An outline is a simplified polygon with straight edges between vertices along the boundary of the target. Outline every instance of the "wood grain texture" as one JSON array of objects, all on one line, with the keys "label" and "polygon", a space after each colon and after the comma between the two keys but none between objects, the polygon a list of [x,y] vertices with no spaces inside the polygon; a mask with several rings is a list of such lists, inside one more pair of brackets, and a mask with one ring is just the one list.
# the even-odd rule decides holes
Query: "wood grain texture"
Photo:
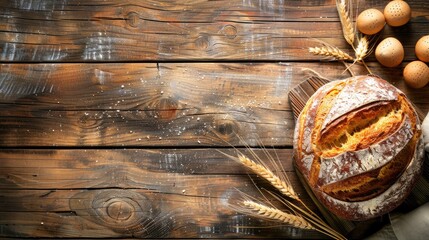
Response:
[{"label": "wood grain texture", "polygon": [[[5,146],[181,146],[215,146],[242,145],[236,135],[240,136],[253,146],[257,146],[260,139],[264,145],[291,145],[294,126],[294,121],[287,94],[294,87],[311,74],[309,68],[333,80],[350,76],[344,71],[345,66],[339,63],[160,63],[136,63],[132,64],[116,63],[114,64],[2,64],[0,76],[0,121],[3,126],[0,130],[0,145]],[[369,64],[373,71],[391,82],[406,93],[414,103],[424,111],[429,109],[429,87],[416,90],[407,88],[404,83],[398,69],[384,69],[375,64]],[[352,68],[356,74],[366,73],[358,64]]]},{"label": "wood grain texture", "polygon": [[[0,230],[0,236],[33,237],[177,237],[255,237],[259,235],[319,238],[315,232],[305,232],[287,227],[277,228],[273,230],[261,229],[239,229],[235,227],[251,225],[268,226],[274,223],[262,222],[239,214],[227,207],[227,202],[238,194],[238,189],[256,197],[261,196],[247,175],[249,172],[240,164],[229,159],[215,149],[151,150],[134,149],[124,150],[29,150],[12,149],[0,151]],[[282,165],[299,195],[314,210],[314,206],[299,183],[293,170],[291,158],[292,150],[285,149],[274,152],[270,150],[271,155],[278,155],[278,163]],[[253,181],[262,187],[269,188],[268,184],[252,175]],[[254,149],[259,156],[266,158],[263,151]],[[235,150],[223,149],[226,154],[235,154]]]},{"label": "wood grain texture", "polygon": [[[26,189],[46,189],[55,188],[59,189],[78,188],[141,188],[168,193],[182,193],[183,188],[194,186],[190,189],[185,189],[188,194],[194,195],[206,191],[204,190],[216,191],[216,181],[220,181],[224,178],[228,179],[228,174],[237,175],[235,174],[245,175],[249,173],[240,168],[240,164],[230,161],[226,157],[216,150],[199,149],[169,150],[143,150],[139,149],[131,150],[50,150],[1,150],[1,176],[0,188],[5,189],[21,188]],[[291,150],[278,150],[279,158],[284,159],[284,170],[292,173],[291,156]],[[226,153],[237,155],[233,151],[225,148]],[[210,177],[211,181],[203,180]],[[231,185],[226,187],[230,189]]]},{"label": "wood grain texture", "polygon": [[[149,0],[145,1],[133,0],[120,1],[106,0],[11,0],[0,3],[0,237],[5,238],[226,238],[269,238],[322,239],[323,235],[262,221],[231,211],[226,204],[240,190],[252,195],[260,195],[254,184],[264,188],[271,188],[266,182],[251,174],[239,164],[227,158],[218,151],[234,154],[235,147],[245,151],[238,135],[250,146],[273,146],[290,181],[306,203],[311,201],[299,182],[291,164],[294,119],[287,94],[292,88],[308,77],[319,74],[330,79],[349,77],[342,63],[320,62],[320,57],[308,53],[308,47],[315,47],[323,40],[351,54],[351,50],[343,38],[334,0],[275,1],[255,0]],[[382,68],[372,55],[367,59],[371,70],[404,91],[425,114],[429,109],[429,86],[416,90],[408,88],[402,81],[402,69],[408,61],[414,60],[414,43],[429,32],[429,6],[426,0],[408,1],[413,10],[411,22],[402,28],[385,27],[382,36],[395,36],[405,44],[406,60],[399,68]],[[387,1],[359,1],[359,9],[374,7],[382,10]],[[361,65],[357,64],[350,69],[356,74],[367,74]],[[257,153],[263,157],[262,149],[256,149]]]},{"label": "wood grain texture", "polygon": [[[0,61],[15,62],[19,61],[32,62],[95,62],[99,61],[108,62],[123,61],[210,60],[314,60],[319,58],[308,53],[307,48],[315,44],[314,38],[320,39],[346,50],[351,50],[342,37],[341,29],[334,1],[307,0],[303,1],[224,0],[220,1],[197,0],[191,1],[124,1],[126,2],[92,0],[88,1],[72,0],[24,1],[12,0],[1,2],[0,33]],[[415,59],[413,48],[416,41],[429,31],[428,16],[429,8],[425,0],[410,1],[413,12],[411,24],[402,28],[385,28],[383,36],[396,36],[403,41],[407,60]],[[364,9],[368,6],[383,9],[385,3],[381,1],[359,1],[359,8]]]}]

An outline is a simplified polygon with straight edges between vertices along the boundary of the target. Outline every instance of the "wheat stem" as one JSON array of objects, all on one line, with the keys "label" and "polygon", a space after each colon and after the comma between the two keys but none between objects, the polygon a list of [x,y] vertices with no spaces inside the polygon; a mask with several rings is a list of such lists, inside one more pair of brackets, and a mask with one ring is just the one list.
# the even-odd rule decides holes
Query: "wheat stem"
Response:
[{"label": "wheat stem", "polygon": [[295,227],[305,229],[315,229],[314,227],[303,218],[302,217],[291,214],[286,213],[278,209],[260,204],[250,200],[245,200],[247,201],[243,201],[243,205],[254,212],[259,216],[263,217],[270,220],[274,220],[289,224]]},{"label": "wheat stem", "polygon": [[372,75],[373,73],[372,72],[367,65],[363,59],[362,62],[362,63],[368,72],[368,73]]},{"label": "wheat stem", "polygon": [[295,192],[292,187],[291,187],[284,181],[283,181],[277,176],[268,169],[262,165],[255,162],[251,160],[247,157],[241,154],[238,157],[239,161],[245,166],[249,168],[254,172],[268,181],[284,195],[288,197],[293,199],[300,200],[298,196]]},{"label": "wheat stem", "polygon": [[355,60],[350,55],[338,48],[333,46],[327,45],[320,47],[311,47],[309,48],[309,52],[314,54],[317,55],[321,55],[325,56],[332,57],[338,60]]},{"label": "wheat stem", "polygon": [[354,46],[355,33],[355,29],[353,23],[351,19],[352,11],[347,7],[351,5],[350,4],[349,1],[345,0],[337,0],[336,2],[337,10],[339,14],[339,18],[342,26],[343,35],[345,39],[349,44],[349,45]]}]

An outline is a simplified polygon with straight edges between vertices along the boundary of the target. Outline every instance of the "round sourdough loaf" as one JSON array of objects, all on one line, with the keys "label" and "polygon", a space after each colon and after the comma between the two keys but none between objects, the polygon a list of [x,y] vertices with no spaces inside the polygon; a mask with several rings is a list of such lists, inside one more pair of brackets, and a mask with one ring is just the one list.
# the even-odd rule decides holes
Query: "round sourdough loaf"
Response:
[{"label": "round sourdough loaf", "polygon": [[375,217],[386,213],[397,207],[409,194],[420,173],[423,160],[423,143],[420,122],[413,106],[403,93],[392,85],[379,77],[371,76],[357,76],[343,80],[333,81],[319,88],[307,103],[297,120],[294,136],[294,159],[296,168],[301,174],[317,198],[325,207],[338,216],[345,219],[359,221]]}]

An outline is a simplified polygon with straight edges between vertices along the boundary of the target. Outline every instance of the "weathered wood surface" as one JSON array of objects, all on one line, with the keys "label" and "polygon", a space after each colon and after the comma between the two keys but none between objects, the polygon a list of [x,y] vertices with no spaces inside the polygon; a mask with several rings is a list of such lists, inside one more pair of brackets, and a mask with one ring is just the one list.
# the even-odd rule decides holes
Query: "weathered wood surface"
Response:
[{"label": "weathered wood surface", "polygon": [[[49,62],[120,61],[203,60],[314,60],[318,58],[308,53],[307,48],[315,44],[314,38],[323,40],[346,50],[351,50],[343,39],[334,0],[327,1],[321,0],[290,1],[236,0],[208,1],[204,0],[184,1],[179,0],[173,1],[102,1],[98,0],[84,1],[79,0],[67,1],[63,0],[31,1],[12,0],[0,2],[0,33],[0,61]],[[394,35],[404,41],[407,61],[414,58],[414,45],[418,38],[428,33],[429,29],[428,19],[429,6],[426,0],[409,1],[413,11],[413,18],[408,27],[398,28],[385,27],[384,36]],[[369,6],[383,10],[386,1],[359,1],[359,8],[364,9]]]},{"label": "weathered wood surface", "polygon": [[[255,237],[257,233],[271,235],[281,234],[286,237],[322,237],[314,232],[304,232],[285,227],[272,230],[235,228],[241,226],[254,225],[263,223],[237,213],[228,208],[227,203],[241,191],[254,196],[260,196],[247,175],[246,169],[214,149],[152,150],[131,149],[127,150],[79,150],[29,149],[27,150],[0,150],[0,157],[0,236],[39,237],[132,237],[225,237],[238,236]],[[304,201],[308,201],[308,196],[298,183],[292,165],[290,148],[274,152],[270,150],[272,155],[277,154],[285,172]],[[268,187],[260,178],[253,179],[259,186]],[[235,155],[235,150],[223,149],[222,152]],[[265,157],[261,150],[255,150],[261,157]]]},{"label": "weathered wood surface", "polygon": [[[0,120],[3,126],[0,130],[0,142],[2,146],[177,146],[217,146],[240,145],[237,135],[245,139],[250,145],[257,146],[259,138],[265,145],[287,145],[291,147],[294,122],[287,94],[292,88],[305,79],[311,69],[327,77],[334,79],[348,76],[344,65],[332,63],[147,63],[119,64],[1,64],[1,111]],[[389,80],[409,95],[410,99],[425,112],[429,106],[429,87],[417,90],[407,88],[400,76],[400,69],[384,69],[375,64],[371,64],[372,71]],[[352,68],[358,73],[365,72],[361,67],[357,66]]]},{"label": "weathered wood surface", "polygon": [[[319,62],[320,57],[309,54],[307,48],[318,45],[317,38],[352,53],[342,37],[334,0],[275,1],[255,0],[128,1],[72,0],[0,1],[0,237],[29,238],[131,238],[136,237],[161,238],[323,238],[320,234],[277,225],[241,215],[228,208],[226,203],[239,189],[251,195],[259,194],[253,183],[268,188],[268,184],[253,175],[249,178],[245,169],[219,152],[234,153],[233,147],[243,147],[238,135],[250,146],[273,146],[292,184],[305,201],[310,202],[291,167],[291,149],[294,121],[287,94],[293,87],[316,72],[330,79],[349,77],[342,63]],[[429,32],[429,6],[425,0],[408,1],[413,10],[412,21],[402,28],[385,27],[383,36],[396,36],[403,42],[406,50],[406,61],[398,68],[383,68],[370,56],[367,61],[370,69],[402,90],[426,114],[429,109],[429,87],[417,90],[406,87],[402,78],[402,69],[408,61],[414,60],[414,43]],[[381,10],[387,1],[359,1],[359,8],[375,7]],[[366,74],[365,69],[358,64],[351,68],[355,74]],[[268,228],[236,228],[245,226],[272,227]]]}]

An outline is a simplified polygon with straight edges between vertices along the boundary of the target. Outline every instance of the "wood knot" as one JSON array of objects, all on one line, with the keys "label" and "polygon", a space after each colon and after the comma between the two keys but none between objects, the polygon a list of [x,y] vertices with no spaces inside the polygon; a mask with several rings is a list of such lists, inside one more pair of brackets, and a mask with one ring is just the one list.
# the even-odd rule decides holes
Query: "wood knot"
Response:
[{"label": "wood knot", "polygon": [[78,121],[78,124],[80,128],[87,129],[94,129],[99,126],[100,126],[101,122],[102,116],[100,116],[91,112],[84,112],[80,117]]},{"label": "wood knot", "polygon": [[195,47],[202,50],[207,50],[209,47],[210,46],[209,37],[205,35],[201,36],[199,36],[195,41]]},{"label": "wood knot", "polygon": [[126,17],[126,23],[130,26],[136,28],[138,27],[140,22],[140,18],[138,13],[131,11],[133,12],[129,12]]},{"label": "wood knot", "polygon": [[163,120],[168,120],[176,118],[178,107],[179,104],[174,99],[168,98],[162,98],[154,101],[147,105],[146,109],[147,116]]},{"label": "wood knot", "polygon": [[228,24],[229,25],[225,25],[220,31],[221,35],[222,34],[229,39],[234,39],[237,35],[237,30],[235,26]]},{"label": "wood knot", "polygon": [[130,190],[108,189],[99,190],[83,191],[70,198],[70,208],[79,216],[87,219],[97,224],[105,226],[114,231],[122,234],[127,233],[131,233],[136,236],[151,236],[156,233],[155,228],[161,227],[157,224],[162,222],[157,220],[162,217],[161,211],[145,196],[140,193]]},{"label": "wood knot", "polygon": [[229,141],[237,136],[237,132],[239,128],[236,122],[230,119],[217,119],[214,124],[214,128],[216,131],[218,136],[222,137],[224,140]]},{"label": "wood knot", "polygon": [[108,216],[116,221],[125,221],[130,218],[131,218],[135,210],[131,204],[126,201],[121,200],[117,199],[114,199],[107,207],[107,212]]}]

